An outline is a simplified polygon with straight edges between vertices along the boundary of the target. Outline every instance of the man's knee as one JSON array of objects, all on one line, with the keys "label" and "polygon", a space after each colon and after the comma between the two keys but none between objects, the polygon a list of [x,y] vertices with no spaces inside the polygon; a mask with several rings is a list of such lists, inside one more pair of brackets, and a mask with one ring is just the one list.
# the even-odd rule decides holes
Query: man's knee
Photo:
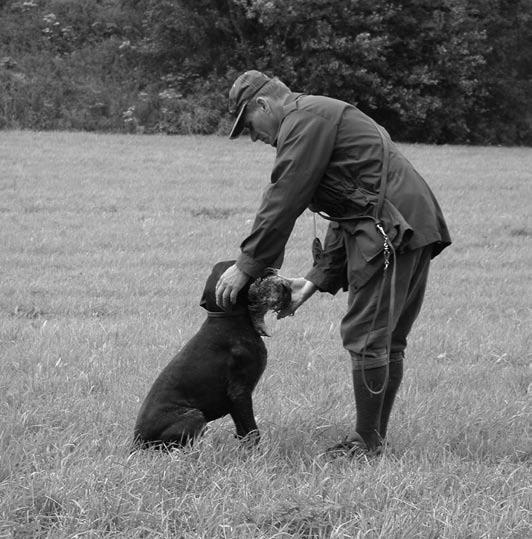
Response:
[{"label": "man's knee", "polygon": [[385,366],[388,362],[388,358],[386,352],[381,352],[376,354],[369,351],[370,353],[365,354],[349,350],[352,366],[352,370],[357,371],[364,369],[366,370],[373,369]]},{"label": "man's knee", "polygon": [[404,357],[404,351],[394,351],[388,356],[385,350],[376,354],[370,352],[365,354],[349,350],[352,366],[352,370],[358,371],[364,369],[366,370],[378,368],[386,365],[389,363],[398,363],[403,361]]}]

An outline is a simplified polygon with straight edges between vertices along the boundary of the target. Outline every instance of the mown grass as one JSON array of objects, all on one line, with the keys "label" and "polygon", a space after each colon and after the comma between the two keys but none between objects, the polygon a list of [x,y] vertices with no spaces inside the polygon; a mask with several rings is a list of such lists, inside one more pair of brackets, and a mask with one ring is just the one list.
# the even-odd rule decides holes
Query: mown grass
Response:
[{"label": "mown grass", "polygon": [[[531,225],[529,221],[531,149],[404,145],[404,151],[429,180],[447,216],[455,244],[434,261],[425,306],[411,336],[405,379],[393,415],[389,438],[393,447],[381,460],[367,464],[325,459],[323,450],[340,439],[353,425],[354,409],[348,361],[339,341],[339,325],[346,297],[316,296],[291,319],[280,321],[270,319],[269,366],[255,393],[256,414],[263,436],[259,449],[249,452],[238,447],[230,420],[215,422],[193,450],[166,455],[149,452],[129,456],[129,442],[138,407],[159,370],[200,325],[204,315],[197,302],[213,262],[233,257],[250,226],[273,159],[272,149],[245,141],[231,142],[219,138],[114,136],[61,133],[1,132],[0,137],[0,232],[1,250],[0,329],[0,537],[383,537],[519,537],[531,537],[530,488],[530,307]],[[302,215],[288,247],[284,274],[303,275],[309,262],[312,227],[310,215]]]}]

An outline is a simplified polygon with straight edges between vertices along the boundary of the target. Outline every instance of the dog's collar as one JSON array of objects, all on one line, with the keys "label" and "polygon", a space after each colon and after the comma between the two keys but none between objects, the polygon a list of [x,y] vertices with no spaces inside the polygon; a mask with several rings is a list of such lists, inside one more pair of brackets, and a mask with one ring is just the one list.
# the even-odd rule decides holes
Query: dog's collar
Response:
[{"label": "dog's collar", "polygon": [[218,318],[233,317],[249,315],[247,310],[236,310],[234,311],[220,311],[216,312],[212,311],[207,311],[207,314],[209,318]]}]

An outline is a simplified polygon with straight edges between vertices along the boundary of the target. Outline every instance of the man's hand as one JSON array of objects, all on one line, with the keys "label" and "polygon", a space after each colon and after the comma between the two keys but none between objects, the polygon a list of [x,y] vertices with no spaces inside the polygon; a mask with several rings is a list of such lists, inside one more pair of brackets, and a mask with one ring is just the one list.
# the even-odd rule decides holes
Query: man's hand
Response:
[{"label": "man's hand", "polygon": [[292,300],[289,307],[280,311],[277,316],[278,319],[294,315],[295,311],[308,299],[313,295],[317,288],[312,282],[307,280],[304,278],[295,278],[293,279],[289,279],[292,293]]},{"label": "man's hand", "polygon": [[216,302],[219,307],[225,310],[229,308],[231,304],[235,304],[239,292],[244,286],[250,278],[247,274],[242,271],[235,265],[233,265],[226,270],[219,279],[216,285],[215,291],[216,297]]}]

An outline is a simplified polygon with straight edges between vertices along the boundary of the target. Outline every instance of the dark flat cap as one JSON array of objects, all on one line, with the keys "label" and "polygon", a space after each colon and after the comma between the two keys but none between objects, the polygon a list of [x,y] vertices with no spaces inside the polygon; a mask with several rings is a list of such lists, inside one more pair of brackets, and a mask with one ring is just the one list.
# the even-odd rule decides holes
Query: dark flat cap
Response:
[{"label": "dark flat cap", "polygon": [[238,77],[231,88],[229,94],[229,111],[235,118],[229,137],[231,139],[237,138],[241,133],[244,127],[244,113],[247,105],[252,98],[272,79],[263,73],[255,70],[251,70],[245,72]]}]

